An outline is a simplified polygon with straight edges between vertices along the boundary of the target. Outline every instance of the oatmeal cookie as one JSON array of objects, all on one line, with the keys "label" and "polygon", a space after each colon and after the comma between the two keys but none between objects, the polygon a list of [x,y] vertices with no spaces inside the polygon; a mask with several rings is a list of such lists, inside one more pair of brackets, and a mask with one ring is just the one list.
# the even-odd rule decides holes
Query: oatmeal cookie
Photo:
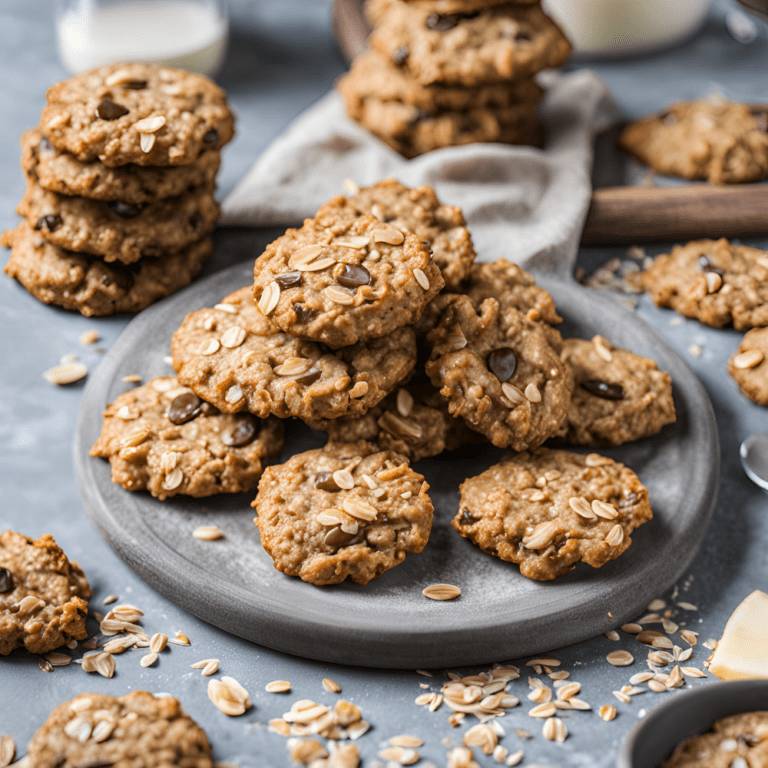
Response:
[{"label": "oatmeal cookie", "polygon": [[495,445],[520,451],[537,446],[557,432],[569,408],[573,383],[572,373],[562,362],[548,339],[555,329],[544,332],[542,324],[528,319],[522,312],[509,307],[503,313],[496,299],[488,298],[476,308],[468,296],[459,296],[448,306],[439,325],[426,338],[433,351],[425,368],[433,383],[449,401],[449,412],[456,417],[462,416],[472,428],[485,434]]},{"label": "oatmeal cookie", "polygon": [[402,231],[415,235],[431,249],[433,261],[439,268],[447,290],[457,290],[465,279],[476,256],[470,234],[460,207],[441,204],[433,188],[428,185],[410,188],[393,179],[386,179],[370,187],[364,188],[348,199],[349,204],[361,214],[373,214],[382,221]]},{"label": "oatmeal cookie", "polygon": [[85,72],[56,84],[47,90],[47,105],[41,114],[40,129],[51,144],[85,162],[99,159],[104,165],[115,166],[130,164],[157,166],[173,166],[191,164],[206,150],[221,149],[234,135],[234,118],[228,106],[224,92],[212,81],[201,75],[153,64],[129,63],[105,66]]},{"label": "oatmeal cookie", "polygon": [[301,229],[291,229],[272,243],[256,261],[254,269],[254,296],[260,311],[279,327],[293,336],[326,344],[334,349],[381,337],[418,319],[424,307],[445,285],[438,266],[432,262],[429,247],[415,235],[383,222],[373,215],[359,213],[344,196],[338,196],[319,209],[314,219],[307,219]]},{"label": "oatmeal cookie", "polygon": [[540,124],[536,104],[523,104],[501,108],[475,108],[464,111],[448,111],[426,112],[417,107],[393,101],[383,101],[372,96],[364,102],[357,118],[364,127],[405,157],[412,158],[424,153],[445,147],[476,143],[502,143],[518,145],[543,146],[543,130]]},{"label": "oatmeal cookie", "polygon": [[631,544],[630,533],[653,517],[647,491],[634,472],[622,464],[596,454],[583,455],[540,448],[533,451],[505,457],[502,461],[481,474],[462,483],[459,511],[451,524],[459,533],[486,552],[507,561],[519,564],[521,574],[530,579],[548,581],[568,574],[580,560],[597,569],[621,555]]},{"label": "oatmeal cookie", "polygon": [[575,384],[570,408],[559,433],[568,442],[575,445],[619,445],[656,434],[666,425],[675,422],[676,416],[670,375],[659,370],[655,362],[613,345],[601,336],[596,336],[590,341],[579,339],[564,339],[560,358],[573,370]]},{"label": "oatmeal cookie", "polygon": [[0,534],[0,655],[9,655],[15,648],[24,646],[28,651],[41,654],[55,650],[72,639],[86,640],[85,615],[92,592],[84,573],[77,563],[69,560],[48,533],[34,540],[13,531],[7,530]]},{"label": "oatmeal cookie", "polygon": [[394,102],[412,106],[425,113],[433,115],[443,111],[460,112],[475,109],[502,110],[521,104],[537,105],[545,92],[531,78],[510,82],[482,83],[473,89],[436,83],[425,87],[411,77],[406,69],[393,63],[391,59],[377,51],[371,50],[363,53],[352,64],[350,71],[337,81],[337,88],[345,100],[347,110],[351,118],[359,121],[363,115],[366,102],[371,99],[382,103]]},{"label": "oatmeal cookie", "polygon": [[679,313],[715,327],[723,327],[731,323],[739,330],[768,325],[768,252],[750,247],[732,244],[724,238],[718,240],[699,240],[674,247],[671,253],[658,256],[650,268],[640,275],[642,288],[649,292],[655,304],[660,307],[670,307]]},{"label": "oatmeal cookie", "polygon": [[252,298],[251,288],[246,287],[230,295],[215,307],[191,313],[174,334],[172,344],[173,365],[183,386],[188,386],[200,397],[228,414],[247,410],[263,418],[271,413],[281,418],[296,417],[307,421],[363,414],[387,395],[411,372],[416,362],[416,344],[413,331],[407,327],[398,329],[385,336],[332,352],[322,345],[297,339],[281,331],[259,312]]},{"label": "oatmeal cookie", "polygon": [[672,755],[663,763],[661,768],[752,768],[762,768],[768,764],[768,711],[758,711],[737,714],[718,720],[707,733],[690,738],[680,744]]},{"label": "oatmeal cookie", "polygon": [[662,115],[652,115],[630,124],[621,133],[619,143],[622,149],[658,173],[692,179],[703,179],[715,184],[749,182],[768,177],[768,136],[765,125],[765,115],[760,126],[748,106],[719,100],[674,103]]},{"label": "oatmeal cookie", "polygon": [[46,240],[64,249],[101,256],[106,262],[118,261],[129,264],[143,257],[156,257],[176,252],[207,236],[214,228],[219,216],[219,208],[213,197],[211,188],[200,188],[176,197],[141,205],[126,204],[119,201],[100,201],[62,195],[44,189],[34,182],[28,181],[26,192],[17,210]]},{"label": "oatmeal cookie", "polygon": [[0,238],[0,244],[13,249],[4,269],[5,273],[16,280],[39,301],[79,312],[85,316],[102,316],[125,312],[137,312],[189,284],[198,274],[205,260],[211,255],[213,248],[210,238],[192,244],[179,252],[157,258],[146,257],[131,265],[109,264],[97,257],[65,250],[48,242],[32,229],[25,220],[14,230],[5,232]]},{"label": "oatmeal cookie", "polygon": [[223,493],[241,493],[254,488],[262,474],[264,463],[278,455],[284,446],[283,424],[272,416],[263,421],[248,413],[226,414],[197,397],[189,388],[181,386],[176,377],[156,377],[145,384],[122,394],[106,408],[100,436],[90,451],[91,456],[110,460],[113,481],[129,491],[146,490],[161,500],[179,494],[202,497]]},{"label": "oatmeal cookie", "polygon": [[398,453],[412,462],[438,455],[445,451],[454,450],[467,443],[475,443],[483,440],[480,434],[468,428],[463,420],[450,415],[447,402],[426,378],[419,378],[400,388],[362,416],[329,420],[311,424],[315,428],[327,432],[331,442],[352,443],[363,440],[376,444],[383,450]]},{"label": "oatmeal cookie", "polygon": [[423,85],[442,83],[472,87],[484,83],[528,78],[540,70],[562,65],[571,53],[571,45],[556,23],[546,15],[538,4],[518,5],[500,5],[467,14],[440,14],[430,9],[429,4],[409,3],[394,0],[381,16],[370,38],[371,47],[387,56],[396,64],[406,67],[412,76]]},{"label": "oatmeal cookie", "polygon": [[743,393],[751,400],[760,405],[768,406],[768,363],[765,359],[768,355],[768,328],[755,328],[746,333],[741,342],[738,351],[730,359],[728,365],[728,372],[734,379]]},{"label": "oatmeal cookie", "polygon": [[57,149],[36,128],[27,131],[21,136],[22,156],[21,165],[27,176],[35,181],[43,188],[60,194],[139,205],[166,198],[175,197],[195,188],[213,188],[216,174],[220,165],[220,153],[216,150],[207,150],[187,166],[165,167],[138,166],[133,164],[117,167],[108,167],[97,161],[81,162],[73,155]]},{"label": "oatmeal cookie", "polygon": [[29,743],[27,761],[35,768],[79,768],[102,766],[117,768],[213,768],[210,746],[203,730],[183,711],[179,701],[171,696],[157,697],[147,691],[134,691],[120,698],[96,693],[83,693],[57,706]]},{"label": "oatmeal cookie", "polygon": [[433,506],[427,494],[429,487],[423,477],[410,468],[405,458],[361,441],[349,444],[330,444],[323,448],[296,455],[284,464],[267,468],[260,482],[258,495],[252,505],[257,511],[255,522],[259,529],[262,544],[279,571],[317,585],[336,584],[348,578],[357,583],[365,584],[403,561],[407,552],[421,552],[427,543],[432,524]]}]

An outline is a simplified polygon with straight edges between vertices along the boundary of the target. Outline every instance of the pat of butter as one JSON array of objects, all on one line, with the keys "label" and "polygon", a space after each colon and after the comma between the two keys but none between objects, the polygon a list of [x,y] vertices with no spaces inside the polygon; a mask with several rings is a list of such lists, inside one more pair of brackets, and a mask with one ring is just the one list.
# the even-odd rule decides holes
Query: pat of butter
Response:
[{"label": "pat of butter", "polygon": [[722,637],[717,646],[709,669],[711,673],[724,680],[756,678],[768,678],[768,595],[760,591],[755,591],[742,601],[728,621]]}]

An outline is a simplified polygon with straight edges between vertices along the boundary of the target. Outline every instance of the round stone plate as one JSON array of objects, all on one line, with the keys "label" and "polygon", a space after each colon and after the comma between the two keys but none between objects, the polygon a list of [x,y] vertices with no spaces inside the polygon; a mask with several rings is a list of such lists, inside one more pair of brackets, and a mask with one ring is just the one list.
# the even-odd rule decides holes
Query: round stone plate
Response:
[{"label": "round stone plate", "polygon": [[[320,588],[279,573],[261,547],[250,504],[255,493],[198,499],[178,497],[162,502],[143,492],[129,493],[111,482],[108,461],[89,457],[88,450],[99,434],[102,409],[129,386],[121,378],[136,373],[145,380],[171,372],[167,359],[172,334],[188,312],[211,305],[252,280],[252,261],[215,274],[145,311],[130,323],[89,381],[83,397],[76,434],[75,461],[80,490],[89,517],[113,549],[148,583],[186,610],[227,631],[269,647],[308,658],[361,666],[409,668],[478,664],[541,653],[597,635],[631,619],[682,575],[701,544],[717,495],[719,452],[713,409],[700,382],[675,350],[634,313],[573,283],[541,277],[564,318],[563,334],[590,338],[600,332],[615,344],[652,358],[673,377],[678,420],[658,436],[603,452],[628,464],[649,488],[655,518],[633,534],[633,544],[623,556],[598,570],[582,564],[564,578],[542,584],[522,577],[517,567],[483,553],[453,531],[449,524],[458,507],[458,483],[497,462],[504,453],[490,446],[470,446],[415,465],[429,482],[436,515],[427,548],[364,587],[349,583]],[[282,461],[292,454],[323,445],[324,436],[297,422],[290,422]],[[460,586],[462,595],[449,603],[426,600],[421,589],[438,581]],[[225,533],[225,539],[206,543],[191,536],[195,527],[214,523]]]}]

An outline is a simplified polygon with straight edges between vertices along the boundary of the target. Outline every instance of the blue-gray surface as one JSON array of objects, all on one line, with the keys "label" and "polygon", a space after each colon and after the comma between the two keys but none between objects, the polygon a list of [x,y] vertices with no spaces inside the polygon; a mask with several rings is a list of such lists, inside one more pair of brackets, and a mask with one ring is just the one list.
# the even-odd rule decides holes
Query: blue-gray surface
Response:
[{"label": "blue-gray surface", "polygon": [[[436,684],[411,672],[396,673],[336,667],[300,660],[254,646],[212,628],[179,609],[141,582],[110,550],[88,523],[78,496],[71,464],[71,446],[81,387],[55,388],[43,381],[41,372],[73,352],[93,370],[100,360],[97,350],[80,346],[78,339],[85,330],[98,329],[103,349],[113,342],[129,318],[90,320],[39,304],[13,281],[0,279],[0,358],[3,362],[0,395],[3,495],[0,525],[34,536],[51,531],[68,554],[83,565],[95,590],[94,606],[111,593],[144,609],[149,631],[184,632],[192,639],[192,649],[173,647],[153,669],[141,669],[136,653],[117,657],[118,672],[112,680],[86,675],[74,665],[44,675],[34,657],[19,651],[0,661],[0,733],[12,733],[23,755],[25,744],[53,706],[85,689],[120,695],[134,689],[172,692],[208,731],[216,758],[244,766],[284,766],[290,764],[284,739],[258,724],[280,715],[296,697],[332,701],[319,682],[327,675],[342,685],[343,696],[357,702],[375,728],[358,743],[367,765],[389,736],[412,732],[425,739],[422,755],[442,766],[449,738],[457,744],[461,734],[447,725],[445,706],[433,714],[413,705],[421,684]],[[768,500],[745,479],[738,462],[738,443],[752,432],[768,428],[768,412],[746,401],[724,371],[727,358],[739,343],[738,332],[710,330],[690,320],[674,326],[672,312],[657,310],[643,297],[638,310],[687,357],[714,401],[722,443],[721,492],[714,520],[690,572],[690,588],[680,597],[700,607],[687,624],[705,637],[718,636],[732,608],[754,588],[768,588]],[[344,67],[331,36],[329,0],[285,0],[275,3],[231,1],[233,32],[229,57],[220,78],[239,116],[238,136],[226,152],[219,191],[226,193],[258,154],[294,116],[325,92]],[[768,33],[764,27],[752,45],[740,45],[728,35],[723,22],[730,0],[718,0],[703,30],[683,47],[657,56],[594,66],[604,75],[628,116],[644,113],[677,98],[697,96],[717,90],[747,101],[768,100]],[[582,686],[582,697],[594,706],[612,702],[620,712],[615,722],[603,723],[595,713],[563,713],[571,735],[564,744],[549,743],[540,736],[541,721],[529,719],[521,706],[504,719],[506,747],[526,750],[525,764],[539,763],[554,766],[612,766],[619,746],[641,712],[673,694],[645,694],[626,706],[611,695],[642,662],[626,670],[610,668],[603,659],[608,651],[637,645],[625,636],[619,644],[602,637],[556,653]],[[17,137],[37,120],[47,86],[65,76],[55,52],[51,3],[0,0],[0,104],[0,169],[0,228],[15,225],[14,207],[23,193]],[[188,667],[194,660],[219,657],[223,672],[240,680],[250,690],[255,707],[244,717],[229,719],[211,706],[205,692],[207,680]],[[220,232],[209,272],[257,254],[269,232]],[[621,250],[591,249],[581,254],[579,264],[589,270]],[[294,689],[289,699],[264,692],[264,684],[275,679],[290,679]],[[521,744],[514,731],[527,727],[535,737]],[[703,350],[698,358],[687,352],[693,343]]]}]

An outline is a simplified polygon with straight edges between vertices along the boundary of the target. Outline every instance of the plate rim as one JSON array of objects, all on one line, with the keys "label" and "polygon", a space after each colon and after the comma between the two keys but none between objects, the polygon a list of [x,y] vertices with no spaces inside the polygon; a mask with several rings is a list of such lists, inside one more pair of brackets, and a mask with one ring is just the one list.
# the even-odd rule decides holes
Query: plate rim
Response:
[{"label": "plate rim", "polygon": [[[366,667],[409,669],[421,666],[445,666],[474,664],[544,652],[593,637],[637,615],[657,592],[668,589],[684,573],[699,550],[716,505],[720,468],[720,449],[713,407],[703,385],[677,350],[649,323],[612,300],[571,281],[533,272],[540,285],[587,292],[591,302],[602,303],[604,308],[632,321],[682,367],[685,382],[676,381],[676,387],[697,405],[698,428],[708,439],[704,446],[714,472],[703,473],[704,485],[700,493],[704,507],[695,527],[687,532],[693,544],[676,561],[671,576],[649,590],[638,584],[634,610],[610,617],[607,603],[586,628],[561,643],[556,624],[569,620],[568,610],[562,607],[545,616],[536,616],[536,634],[554,638],[552,642],[532,641],[506,654],[499,646],[500,639],[516,621],[460,628],[425,626],[407,629],[393,621],[374,630],[359,626],[353,627],[358,644],[366,647],[350,653],[348,624],[329,625],[325,612],[308,610],[298,615],[266,593],[255,594],[216,575],[183,557],[147,526],[139,532],[120,522],[101,495],[94,474],[98,465],[89,453],[91,439],[85,439],[106,403],[116,370],[131,342],[168,304],[183,302],[217,284],[234,283],[235,275],[250,273],[251,261],[245,261],[213,274],[143,312],[129,323],[87,382],[78,414],[73,452],[78,487],[89,519],[112,549],[145,581],[174,603],[216,627],[275,650],[319,661]],[[177,565],[195,569],[206,576],[208,589],[201,591],[193,589],[181,597],[170,573]],[[239,602],[226,616],[208,597],[215,594],[231,595]],[[147,537],[169,558],[159,563],[146,556]],[[497,640],[478,643],[477,633],[490,630]],[[259,627],[249,625],[250,610],[259,611]],[[434,617],[445,615],[445,604],[434,605]],[[588,583],[571,597],[577,597],[590,588]],[[190,301],[189,312],[197,308],[196,301]],[[623,580],[627,578],[623,570],[616,577]],[[325,589],[306,584],[307,589]],[[94,402],[101,403],[95,414]],[[648,566],[638,576],[647,575]],[[445,637],[450,630],[450,643]]]}]

